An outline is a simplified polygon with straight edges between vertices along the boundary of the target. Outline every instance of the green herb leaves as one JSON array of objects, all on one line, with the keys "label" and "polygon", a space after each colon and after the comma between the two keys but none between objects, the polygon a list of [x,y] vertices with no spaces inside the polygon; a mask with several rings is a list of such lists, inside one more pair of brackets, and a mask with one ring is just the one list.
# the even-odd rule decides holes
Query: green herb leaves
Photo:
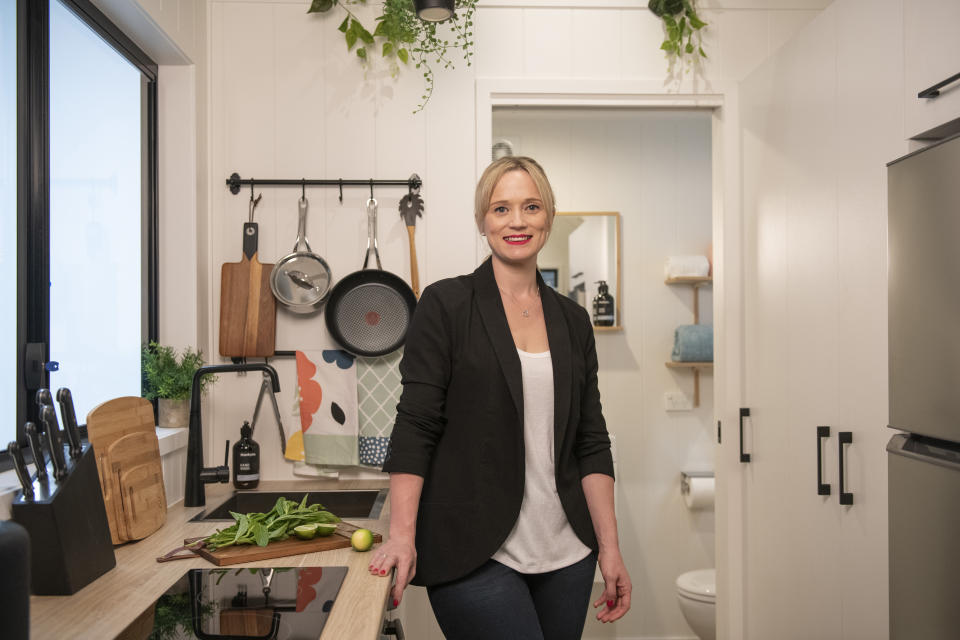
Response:
[{"label": "green herb leaves", "polygon": [[[152,341],[142,347],[141,362],[144,383],[142,391],[143,397],[152,400],[156,398],[185,399],[190,398],[194,373],[204,364],[202,352],[187,348],[180,357],[173,347],[161,345]],[[201,393],[216,378],[211,374],[205,374],[199,381]]]},{"label": "green herb leaves", "polygon": [[204,539],[205,546],[211,551],[233,545],[256,545],[262,547],[266,546],[272,541],[285,540],[291,536],[295,527],[302,525],[316,523],[333,523],[340,522],[340,518],[323,509],[322,505],[316,504],[306,505],[307,498],[305,494],[300,503],[280,497],[270,512],[241,514],[230,512],[235,521],[234,525],[218,531]]},{"label": "green herb leaves", "polygon": [[694,4],[696,0],[649,0],[648,7],[654,14],[662,19],[666,38],[659,47],[669,55],[681,59],[684,55],[707,58],[701,44],[701,31],[707,24],[698,17]]}]

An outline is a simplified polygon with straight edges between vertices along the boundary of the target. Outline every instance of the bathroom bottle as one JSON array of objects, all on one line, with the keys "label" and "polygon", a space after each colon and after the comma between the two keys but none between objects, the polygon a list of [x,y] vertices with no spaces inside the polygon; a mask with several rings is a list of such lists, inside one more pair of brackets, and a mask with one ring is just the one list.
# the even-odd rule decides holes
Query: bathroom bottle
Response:
[{"label": "bathroom bottle", "polygon": [[607,282],[602,280],[598,282],[598,293],[593,300],[593,324],[596,326],[613,326],[615,321],[615,304],[614,297],[609,294]]},{"label": "bathroom bottle", "polygon": [[251,438],[252,432],[249,422],[245,421],[241,428],[241,439],[235,443],[233,450],[233,484],[238,489],[253,489],[257,487],[260,477],[259,469],[260,465],[260,454],[259,445]]}]

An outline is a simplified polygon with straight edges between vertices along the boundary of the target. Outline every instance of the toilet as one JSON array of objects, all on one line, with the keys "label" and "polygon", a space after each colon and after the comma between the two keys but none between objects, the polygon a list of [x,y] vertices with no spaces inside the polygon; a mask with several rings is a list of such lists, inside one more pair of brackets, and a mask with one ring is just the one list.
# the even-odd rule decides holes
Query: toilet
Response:
[{"label": "toilet", "polygon": [[678,599],[680,608],[688,624],[700,640],[716,640],[716,619],[715,610],[716,588],[716,578],[715,569],[702,569],[688,572],[679,576],[676,581]]}]

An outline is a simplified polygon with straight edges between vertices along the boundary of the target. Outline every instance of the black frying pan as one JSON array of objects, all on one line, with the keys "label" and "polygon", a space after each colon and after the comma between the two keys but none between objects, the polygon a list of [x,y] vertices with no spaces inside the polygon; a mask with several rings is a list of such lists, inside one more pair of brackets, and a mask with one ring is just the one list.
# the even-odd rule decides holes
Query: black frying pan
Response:
[{"label": "black frying pan", "polygon": [[[416,304],[414,293],[404,280],[392,273],[382,270],[376,239],[376,224],[377,202],[371,197],[367,202],[368,234],[367,251],[362,269],[346,276],[333,287],[326,304],[325,319],[330,334],[344,349],[358,356],[379,356],[395,351],[403,344]],[[376,268],[368,268],[371,251],[376,259]]]}]

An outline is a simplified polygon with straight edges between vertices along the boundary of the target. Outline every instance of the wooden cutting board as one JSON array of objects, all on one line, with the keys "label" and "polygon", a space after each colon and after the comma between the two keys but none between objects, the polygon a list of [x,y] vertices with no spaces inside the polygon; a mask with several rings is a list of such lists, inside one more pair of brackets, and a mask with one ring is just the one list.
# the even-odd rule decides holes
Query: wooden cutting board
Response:
[{"label": "wooden cutting board", "polygon": [[114,483],[119,493],[122,517],[122,536],[129,540],[138,540],[148,536],[164,525],[166,513],[166,500],[157,435],[153,433],[139,432],[124,436],[110,445],[106,455]]},{"label": "wooden cutting board", "polygon": [[166,501],[158,442],[155,430],[153,407],[147,399],[136,397],[123,397],[106,402],[93,409],[87,416],[88,437],[93,447],[105,503],[112,542],[118,544],[131,540],[142,539],[162,527],[166,516]]},{"label": "wooden cutting board", "polygon": [[[357,527],[344,523],[340,523],[340,527],[331,536],[317,537],[311,540],[303,540],[293,537],[286,540],[271,542],[266,547],[261,547],[254,545],[240,545],[223,548],[216,551],[211,551],[201,548],[195,552],[218,566],[223,566],[269,559],[280,557],[351,547],[350,536]],[[374,543],[382,542],[382,535],[374,532]],[[188,544],[191,540],[186,540],[184,544]]]},{"label": "wooden cutting board", "polygon": [[273,265],[260,263],[258,259],[258,223],[244,223],[243,256],[240,262],[222,264],[221,281],[219,344],[220,354],[225,357],[267,357],[274,355],[276,324],[276,302],[270,286],[270,278]]}]

